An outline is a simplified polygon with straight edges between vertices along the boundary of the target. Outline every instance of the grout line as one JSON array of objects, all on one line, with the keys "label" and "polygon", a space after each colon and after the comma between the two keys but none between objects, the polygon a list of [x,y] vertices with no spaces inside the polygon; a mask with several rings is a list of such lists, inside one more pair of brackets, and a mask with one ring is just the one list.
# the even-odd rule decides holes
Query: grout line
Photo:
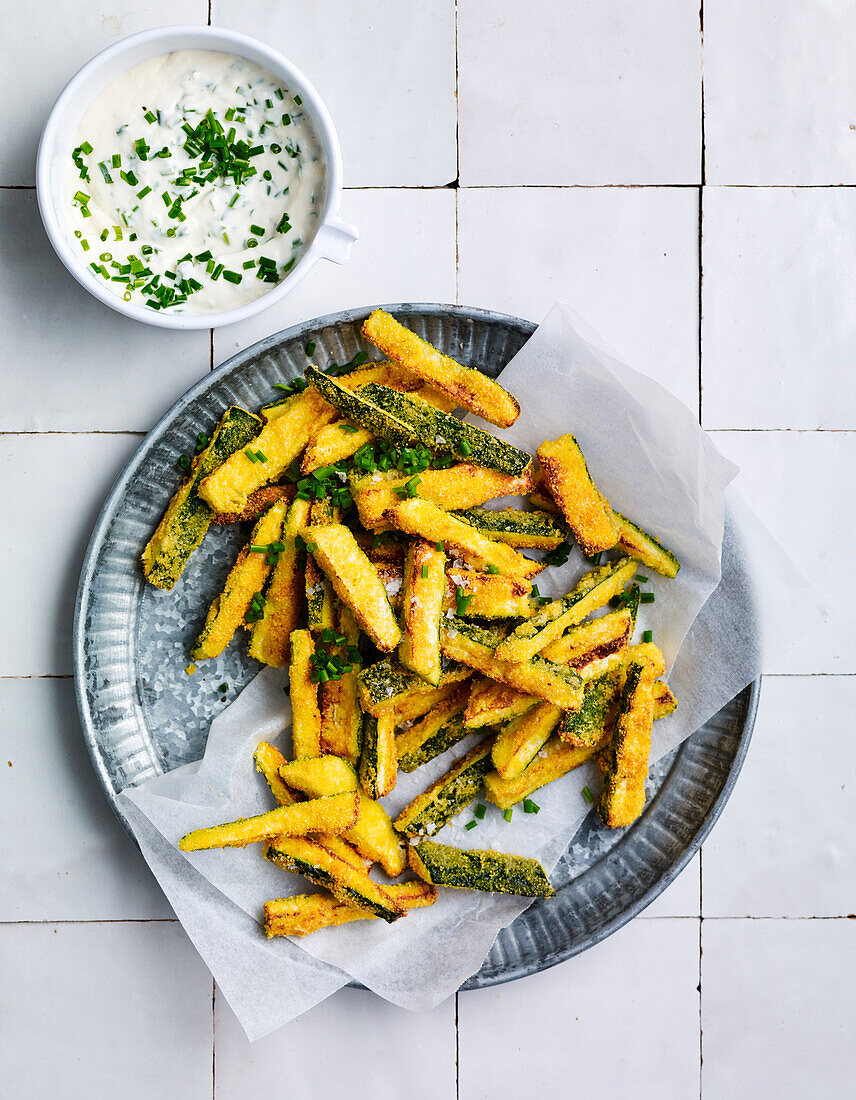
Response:
[{"label": "grout line", "polygon": [[211,1072],[212,1100],[215,1100],[216,1094],[216,983],[212,976],[212,992],[211,996],[212,1016],[212,1057]]},{"label": "grout line", "polygon": [[460,1052],[459,1029],[459,992],[455,992],[455,1015],[454,1019],[455,1027],[455,1076],[456,1100],[460,1100],[460,1069],[459,1058]]},{"label": "grout line", "polygon": [[698,975],[699,979],[698,986],[698,1009],[699,1025],[698,1029],[699,1047],[699,1100],[702,1100],[703,1062],[703,1004],[702,979],[703,939],[703,925],[704,917],[699,917],[699,956]]},{"label": "grout line", "polygon": [[699,425],[703,427],[703,205],[705,189],[703,183],[698,190],[698,415]]},{"label": "grout line", "polygon": [[72,680],[73,674],[34,674],[12,675],[4,675],[0,674],[0,681],[9,680],[35,680],[39,679],[56,680]]},{"label": "grout line", "polygon": [[177,917],[171,918],[109,918],[76,920],[72,919],[63,919],[53,920],[49,919],[35,920],[0,920],[0,927],[32,925],[86,925],[119,924],[166,923],[180,923]]},{"label": "grout line", "polygon": [[[856,921],[856,913],[800,916],[776,915],[708,915],[701,917],[694,915],[670,915],[648,916],[643,913],[633,919],[641,921],[695,921],[718,922],[760,921],[764,922],[783,921],[790,922],[825,921],[829,922],[842,921]],[[181,923],[177,917],[171,918],[104,918],[82,919],[42,919],[0,920],[0,928],[13,926],[68,925],[134,924],[153,923]],[[456,1036],[457,1034],[458,1005],[456,995]]]},{"label": "grout line", "polygon": [[703,935],[704,909],[703,882],[703,843],[699,849],[699,915],[698,938],[699,957],[698,962],[698,1010],[699,1024],[698,1028],[699,1048],[699,1100],[702,1100],[703,1062],[703,1000],[702,985]]},{"label": "grout line", "polygon": [[[112,430],[90,429],[69,430],[59,429],[42,429],[38,430],[18,429],[0,429],[0,437],[59,436],[135,436],[143,438],[149,433],[147,429],[116,429]],[[785,428],[773,427],[742,428],[717,426],[704,429],[708,434],[719,433],[732,433],[779,434],[786,433],[806,435],[825,434],[856,435],[856,428]],[[213,330],[211,330],[211,345],[209,353],[210,369],[213,370]],[[457,237],[457,196],[456,198],[456,239]]]},{"label": "grout line", "polygon": [[703,212],[704,190],[706,182],[705,102],[704,76],[704,0],[700,0],[699,17],[700,57],[700,104],[701,108],[700,129],[700,178],[698,218],[698,385],[699,392],[698,407],[698,423],[703,426],[703,350],[702,346],[703,314]]},{"label": "grout line", "polygon": [[[534,183],[478,184],[463,185],[456,179],[447,183],[418,185],[410,184],[406,185],[388,184],[343,187],[343,191],[384,191],[389,190],[404,191],[408,190],[419,191],[439,190],[459,187],[468,190],[604,190],[691,189],[700,187],[697,182],[598,183]],[[847,189],[856,191],[856,182],[848,183],[808,184],[786,183],[782,184],[712,183],[705,181],[703,186],[723,190],[798,190]],[[35,185],[0,184],[0,190],[36,191]]]},{"label": "grout line", "polygon": [[127,436],[138,436],[142,438],[147,434],[147,430],[125,430],[121,429],[113,430],[100,430],[96,429],[82,430],[44,429],[46,430],[0,430],[0,437],[35,436],[53,435],[62,436],[85,436],[89,435],[108,436],[120,435]]}]

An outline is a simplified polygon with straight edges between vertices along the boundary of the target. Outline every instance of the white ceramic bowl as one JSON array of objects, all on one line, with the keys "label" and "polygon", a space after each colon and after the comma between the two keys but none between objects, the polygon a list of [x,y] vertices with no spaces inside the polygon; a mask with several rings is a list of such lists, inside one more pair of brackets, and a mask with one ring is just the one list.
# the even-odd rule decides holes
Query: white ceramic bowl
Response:
[{"label": "white ceramic bowl", "polygon": [[[125,38],[95,56],[77,72],[58,97],[42,133],[37,156],[37,190],[40,213],[50,241],[66,268],[82,286],[111,309],[148,324],[173,329],[210,329],[243,320],[274,304],[290,292],[320,258],[345,263],[358,230],[339,218],[342,187],[342,167],[339,143],[329,112],[312,84],[296,66],[264,44],[234,31],[193,25],[156,28]],[[104,87],[135,64],[180,49],[202,49],[236,54],[267,69],[293,92],[300,94],[318,139],[325,163],[326,189],[324,204],[315,236],[293,270],[268,293],[237,308],[212,314],[192,315],[153,310],[111,293],[89,267],[86,255],[74,247],[74,241],[59,208],[63,198],[63,170],[73,151],[79,122],[91,103]]]}]

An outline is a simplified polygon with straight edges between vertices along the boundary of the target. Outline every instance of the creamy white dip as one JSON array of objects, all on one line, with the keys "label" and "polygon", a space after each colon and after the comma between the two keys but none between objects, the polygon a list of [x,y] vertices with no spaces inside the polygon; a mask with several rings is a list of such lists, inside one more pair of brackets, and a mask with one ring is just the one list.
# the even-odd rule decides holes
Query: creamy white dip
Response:
[{"label": "creamy white dip", "polygon": [[315,235],[324,199],[325,174],[318,141],[300,100],[267,71],[243,58],[216,51],[177,51],[136,65],[108,85],[91,104],[81,122],[65,179],[67,229],[97,274],[116,295],[153,308],[195,314],[213,313],[237,307],[266,293],[292,269]]}]

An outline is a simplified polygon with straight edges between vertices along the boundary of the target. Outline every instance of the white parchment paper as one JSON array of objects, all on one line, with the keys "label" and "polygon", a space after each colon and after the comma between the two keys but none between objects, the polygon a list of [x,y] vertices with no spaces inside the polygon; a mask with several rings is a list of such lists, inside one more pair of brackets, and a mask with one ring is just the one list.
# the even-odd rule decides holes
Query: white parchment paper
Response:
[{"label": "white parchment paper", "polygon": [[[673,582],[641,567],[657,600],[640,608],[639,630],[651,629],[665,656],[679,710],[655,724],[652,763],[680,743],[761,672],[765,657],[777,655],[799,621],[803,632],[823,616],[819,599],[733,489],[725,492],[738,470],[716,450],[689,410],[657,384],[613,358],[568,308],[558,304],[501,376],[502,384],[521,400],[522,417],[504,436],[533,453],[542,441],[573,430],[599,486],[612,504],[669,545],[683,565]],[[260,847],[182,854],[175,845],[191,829],[265,811],[273,805],[264,780],[253,770],[252,753],[261,738],[275,742],[288,756],[290,713],[285,672],[267,669],[212,724],[204,759],[124,792],[121,796],[147,860],[250,1038],[258,1038],[313,1006],[352,977],[395,1004],[411,1009],[430,1009],[456,990],[481,965],[498,931],[532,903],[527,899],[441,889],[437,905],[413,911],[390,927],[381,921],[365,921],[325,930],[300,940],[266,942],[257,923],[265,900],[307,890],[306,882],[264,861]],[[437,836],[461,847],[490,847],[536,857],[551,872],[589,809],[581,789],[600,785],[590,764],[538,791],[539,814],[524,815],[518,807],[510,825],[492,805],[476,830],[463,829],[471,814],[465,811]],[[393,816],[480,738],[477,734],[411,775],[400,774],[395,792],[383,801]],[[587,567],[576,551],[567,564],[537,578],[542,594],[566,592]],[[750,592],[741,577],[752,577]]]}]

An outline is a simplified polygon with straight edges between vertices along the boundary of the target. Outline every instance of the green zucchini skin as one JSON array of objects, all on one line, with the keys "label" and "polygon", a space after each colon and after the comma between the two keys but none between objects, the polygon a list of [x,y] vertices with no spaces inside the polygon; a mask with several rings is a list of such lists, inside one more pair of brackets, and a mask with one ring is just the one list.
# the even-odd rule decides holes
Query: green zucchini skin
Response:
[{"label": "green zucchini skin", "polygon": [[[445,620],[445,629],[451,628],[483,648],[485,656],[489,657],[504,637],[503,631],[481,625],[460,617],[456,617],[450,620]],[[582,688],[582,681],[578,673],[568,666],[563,666],[548,660],[540,654],[536,654],[525,663],[542,674],[548,680],[560,680],[571,687]]]},{"label": "green zucchini skin", "polygon": [[659,541],[621,513],[615,512],[614,516],[619,528],[619,546],[627,556],[639,561],[660,574],[671,579],[676,576],[680,568],[680,564],[676,556],[663,546]]},{"label": "green zucchini skin", "polygon": [[317,885],[326,888],[340,900],[371,913],[391,924],[402,915],[402,911],[385,904],[380,891],[372,880],[367,880],[366,893],[344,883],[325,868],[309,860],[278,849],[275,844],[271,844],[264,855],[267,859],[284,870],[301,875]]},{"label": "green zucchini skin", "polygon": [[402,771],[411,772],[448,750],[472,732],[463,725],[463,711],[453,716],[431,736],[425,740],[418,749],[405,754],[400,757],[398,763]]},{"label": "green zucchini skin", "polygon": [[259,433],[262,423],[257,416],[238,406],[229,407],[215,429],[208,446],[194,459],[189,476],[173,497],[160,524],[143,552],[141,559],[146,578],[153,586],[166,590],[172,589],[194,551],[200,544],[210,524],[213,514],[210,508],[198,495],[199,484],[234,453],[249,443]]},{"label": "green zucchini skin", "polygon": [[368,714],[364,714],[362,728],[362,741],[358,769],[359,778],[362,789],[373,799],[377,788],[379,772],[378,749],[378,719]]},{"label": "green zucchini skin", "polygon": [[421,877],[429,882],[454,888],[506,893],[530,897],[552,897],[555,893],[544,870],[538,861],[530,858],[487,850],[466,850],[424,839],[410,850],[411,867]]},{"label": "green zucchini skin", "polygon": [[495,738],[490,736],[463,757],[450,771],[404,809],[393,824],[397,831],[406,836],[436,833],[470,803],[475,798],[482,786],[484,776],[493,770],[491,751]]},{"label": "green zucchini skin", "polygon": [[597,744],[603,739],[605,726],[609,711],[618,690],[620,676],[616,670],[586,683],[584,690],[584,698],[580,710],[576,712],[565,712],[559,726],[558,733],[562,740],[577,747],[589,747]]},{"label": "green zucchini skin", "polygon": [[[405,669],[396,661],[390,658],[385,658],[361,669],[357,676],[360,693],[363,700],[363,709],[367,711],[375,708],[385,702],[394,702],[415,688],[423,688],[427,686],[420,676]],[[441,685],[445,674],[461,672],[461,665],[446,658],[441,658]]]},{"label": "green zucchini skin", "polygon": [[328,403],[334,406],[345,418],[358,424],[370,431],[373,435],[400,444],[414,441],[415,437],[411,429],[397,418],[380,408],[366,393],[370,386],[362,387],[358,393],[350,390],[343,386],[336,380],[311,364],[303,373],[306,379]]},{"label": "green zucchini skin", "polygon": [[560,545],[566,537],[564,528],[548,513],[539,510],[527,511],[512,508],[499,510],[474,507],[451,513],[457,518],[468,523],[486,535],[495,537],[514,546],[552,549]]},{"label": "green zucchini skin", "polygon": [[419,440],[435,454],[465,456],[469,462],[513,476],[520,476],[532,460],[528,453],[419,399],[376,383],[370,383],[360,391],[363,398],[409,428],[412,438]]}]

